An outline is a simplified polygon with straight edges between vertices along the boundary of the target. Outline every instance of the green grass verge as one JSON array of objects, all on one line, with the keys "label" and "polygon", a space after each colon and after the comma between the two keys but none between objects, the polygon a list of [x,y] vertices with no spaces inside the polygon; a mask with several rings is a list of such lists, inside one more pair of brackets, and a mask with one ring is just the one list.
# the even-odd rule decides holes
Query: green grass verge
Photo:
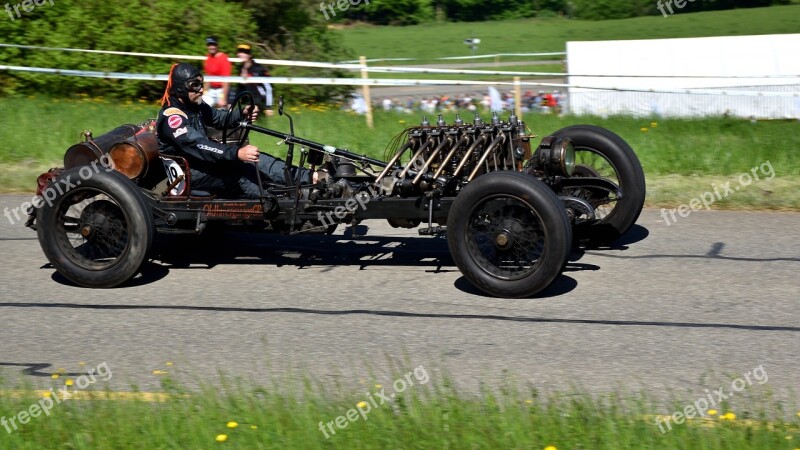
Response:
[{"label": "green grass verge", "polygon": [[[774,178],[756,182],[715,204],[714,208],[733,208],[800,209],[800,161],[795,154],[800,142],[796,121],[769,121],[752,123],[748,120],[717,118],[698,120],[670,119],[637,119],[626,117],[561,117],[553,115],[527,114],[524,120],[538,136],[544,136],[566,126],[582,123],[594,124],[612,130],[628,141],[641,160],[648,182],[648,204],[652,206],[682,204],[729,180],[736,187],[738,176],[768,161],[775,172]],[[0,192],[32,192],[36,176],[51,167],[61,166],[64,152],[71,145],[79,141],[81,132],[88,128],[98,135],[125,123],[139,123],[156,116],[158,105],[133,102],[121,104],[99,100],[55,100],[40,98],[0,98],[0,109],[15,112],[15,121],[0,129]],[[375,111],[375,129],[368,129],[363,117],[326,106],[300,105],[286,108],[295,117],[297,134],[307,138],[383,159],[386,145],[405,128],[420,123],[420,113],[409,114]],[[280,156],[285,152],[285,146],[276,146],[277,139],[253,133],[250,139],[264,151]],[[260,120],[263,125],[287,132],[287,119],[276,116]],[[451,123],[455,113],[446,113],[444,118]]]},{"label": "green grass verge", "polygon": [[[722,405],[713,415],[660,429],[656,423],[655,409],[644,395],[621,396],[617,394],[592,396],[580,392],[542,395],[532,388],[520,389],[509,383],[494,391],[470,395],[462,393],[450,383],[411,378],[412,382],[403,389],[369,383],[353,390],[329,389],[311,382],[266,387],[222,380],[221,387],[204,387],[192,392],[180,390],[170,379],[163,382],[170,397],[161,403],[136,400],[69,400],[52,406],[48,415],[40,414],[6,430],[0,427],[1,448],[28,449],[55,448],[90,449],[181,449],[240,448],[244,449],[391,448],[435,449],[495,448],[624,450],[629,449],[795,449],[800,427],[800,413],[785,409],[765,392],[736,405]],[[0,409],[8,420],[44,400],[30,388],[0,396]],[[659,408],[666,414],[684,410],[685,403]],[[393,398],[381,404],[380,392]],[[366,412],[363,416],[357,413],[358,405]],[[370,397],[375,400],[366,410]]]},{"label": "green grass verge", "polygon": [[[355,54],[375,58],[420,58],[413,63],[432,62],[438,57],[471,55],[469,49],[462,40],[474,36],[481,39],[479,54],[518,53],[564,51],[566,41],[583,41],[629,39],[644,39],[794,33],[800,28],[800,4],[775,7],[742,9],[693,13],[678,13],[665,18],[660,15],[619,20],[587,21],[560,19],[526,19],[491,22],[465,23],[432,23],[409,27],[365,26],[346,27],[338,31],[345,43]],[[408,64],[408,62],[394,62],[394,64]],[[518,60],[506,58],[502,60]]]}]

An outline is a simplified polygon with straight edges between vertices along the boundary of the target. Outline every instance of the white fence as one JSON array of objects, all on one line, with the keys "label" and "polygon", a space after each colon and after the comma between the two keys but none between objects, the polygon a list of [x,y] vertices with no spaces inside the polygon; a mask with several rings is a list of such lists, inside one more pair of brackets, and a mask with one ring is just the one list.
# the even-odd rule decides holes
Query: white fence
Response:
[{"label": "white fence", "polygon": [[[300,84],[403,87],[441,85],[466,86],[486,92],[490,86],[503,90],[515,90],[518,98],[521,90],[567,90],[560,110],[575,114],[689,116],[726,115],[760,118],[800,118],[800,58],[800,34],[784,35],[625,41],[568,42],[566,52],[527,53],[438,58],[444,60],[495,58],[502,56],[566,56],[570,73],[448,69],[395,66],[368,66],[367,62],[388,61],[408,58],[389,58],[337,63],[256,59],[260,64],[302,67],[332,68],[362,73],[362,78],[278,77],[255,78],[229,77],[206,77],[210,81],[227,81],[238,83]],[[5,65],[0,70],[72,76],[135,80],[166,80],[167,74],[121,73]],[[197,61],[206,57],[195,55],[175,55],[0,44],[0,48],[13,47],[42,51],[65,51]],[[436,80],[411,78],[371,79],[368,73],[488,75],[508,77],[508,81]],[[566,79],[563,84],[552,80]],[[535,81],[544,77],[548,81]]]},{"label": "white fence", "polygon": [[725,115],[769,119],[800,118],[800,34],[781,35],[717,37],[649,40],[569,42],[567,46],[568,64],[571,73],[568,77],[570,109],[573,113],[603,115],[617,114],[677,116],[684,117]]}]

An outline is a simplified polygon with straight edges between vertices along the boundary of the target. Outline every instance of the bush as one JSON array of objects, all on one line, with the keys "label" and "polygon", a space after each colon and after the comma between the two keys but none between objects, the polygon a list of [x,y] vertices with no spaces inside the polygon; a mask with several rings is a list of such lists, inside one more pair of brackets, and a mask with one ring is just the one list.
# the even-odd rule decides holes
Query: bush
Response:
[{"label": "bush", "polygon": [[[220,42],[220,50],[232,56],[238,42],[256,43],[264,51],[254,56],[280,59],[331,60],[347,55],[340,42],[330,34],[322,21],[309,13],[309,1],[271,0],[234,2],[218,0],[60,0],[53,5],[47,3],[15,20],[0,20],[0,35],[5,43],[43,46],[169,54],[204,55],[206,51],[204,39],[209,35],[216,35]],[[156,99],[162,95],[165,83],[157,82],[103,79],[15,72],[8,72],[8,76],[0,78],[0,94],[17,94],[40,93],[55,96],[82,95]],[[167,74],[174,60],[131,56],[17,49],[0,49],[0,64],[93,71],[156,74]],[[339,94],[342,88],[309,90],[304,87],[286,90],[303,100],[323,98]],[[300,76],[302,71],[287,70],[291,75]],[[314,76],[327,76],[315,69]],[[200,67],[203,61],[191,61]]]}]

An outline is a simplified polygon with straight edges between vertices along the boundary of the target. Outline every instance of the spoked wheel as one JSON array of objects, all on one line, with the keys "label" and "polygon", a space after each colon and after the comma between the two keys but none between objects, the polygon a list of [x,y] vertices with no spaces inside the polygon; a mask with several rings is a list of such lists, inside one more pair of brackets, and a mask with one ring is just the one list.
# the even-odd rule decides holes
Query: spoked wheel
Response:
[{"label": "spoked wheel", "polygon": [[96,288],[111,288],[123,283],[135,275],[144,261],[152,243],[154,228],[151,210],[134,185],[124,176],[116,172],[99,172],[80,180],[78,168],[65,171],[55,182],[79,179],[75,186],[59,195],[52,203],[45,203],[38,212],[37,231],[40,244],[46,256],[60,274],[80,286]]},{"label": "spoked wheel", "polygon": [[609,243],[627,232],[636,221],[642,210],[646,191],[644,174],[640,162],[631,147],[619,136],[603,128],[589,125],[576,125],[559,130],[553,134],[559,138],[568,137],[572,140],[575,151],[575,169],[573,177],[604,177],[620,188],[621,197],[600,188],[569,188],[559,194],[572,196],[584,199],[595,209],[595,220],[579,224],[575,229],[576,238],[583,240],[590,245],[601,245]]},{"label": "spoked wheel", "polygon": [[570,225],[561,203],[548,186],[528,175],[511,171],[490,173],[479,177],[469,184],[459,193],[450,210],[447,223],[448,245],[456,264],[468,280],[485,292],[494,296],[515,298],[531,296],[546,288],[560,274],[569,254],[572,238]]}]

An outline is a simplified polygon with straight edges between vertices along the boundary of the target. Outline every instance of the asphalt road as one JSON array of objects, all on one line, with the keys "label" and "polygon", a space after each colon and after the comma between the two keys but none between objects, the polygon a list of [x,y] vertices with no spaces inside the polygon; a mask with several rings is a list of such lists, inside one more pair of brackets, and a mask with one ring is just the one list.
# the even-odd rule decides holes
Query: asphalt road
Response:
[{"label": "asphalt road", "polygon": [[[382,221],[366,222],[367,236],[293,237],[239,233],[209,245],[164,243],[156,260],[147,264],[143,274],[124,287],[111,290],[93,290],[71,286],[45,261],[34,232],[0,219],[0,338],[0,375],[47,384],[59,367],[74,375],[105,362],[113,373],[110,387],[117,390],[139,389],[155,391],[164,377],[171,376],[187,385],[218,380],[218,371],[267,385],[307,373],[319,381],[354,385],[372,378],[388,386],[396,373],[422,365],[435,383],[446,375],[471,392],[483,385],[497,386],[507,379],[545,390],[571,390],[577,386],[588,392],[644,392],[656,398],[679,394],[693,400],[762,365],[769,378],[764,386],[755,383],[744,391],[761,394],[769,389],[782,399],[800,390],[800,306],[800,214],[759,212],[696,212],[667,227],[657,210],[645,210],[636,227],[611,249],[574,252],[564,275],[539,298],[516,300],[489,298],[474,290],[453,265],[444,240],[416,236],[416,230],[394,230]],[[0,209],[17,207],[26,197],[1,196]]]}]

